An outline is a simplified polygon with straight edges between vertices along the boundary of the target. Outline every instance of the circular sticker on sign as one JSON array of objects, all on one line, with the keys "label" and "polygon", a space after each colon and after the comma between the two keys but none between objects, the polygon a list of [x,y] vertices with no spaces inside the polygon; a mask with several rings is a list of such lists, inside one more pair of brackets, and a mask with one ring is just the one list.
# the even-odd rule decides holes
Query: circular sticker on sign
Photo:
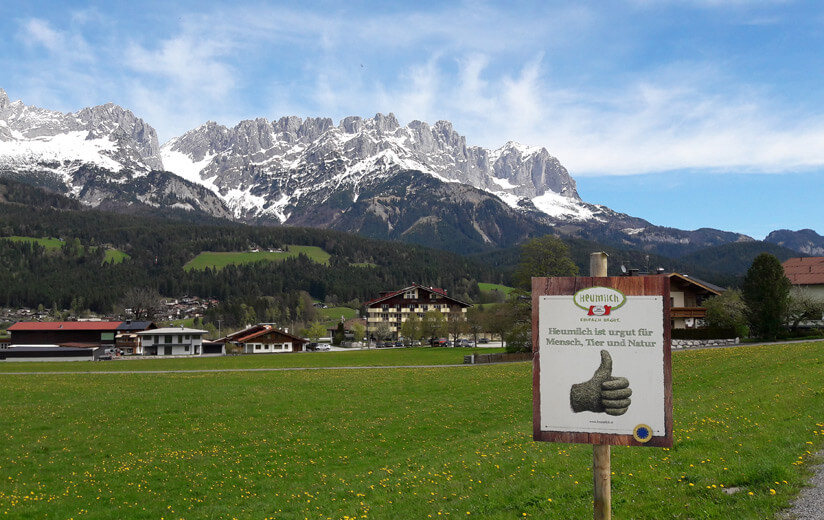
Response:
[{"label": "circular sticker on sign", "polygon": [[633,432],[633,436],[635,440],[642,443],[646,443],[652,439],[652,430],[649,425],[644,424],[640,424],[635,427]]}]

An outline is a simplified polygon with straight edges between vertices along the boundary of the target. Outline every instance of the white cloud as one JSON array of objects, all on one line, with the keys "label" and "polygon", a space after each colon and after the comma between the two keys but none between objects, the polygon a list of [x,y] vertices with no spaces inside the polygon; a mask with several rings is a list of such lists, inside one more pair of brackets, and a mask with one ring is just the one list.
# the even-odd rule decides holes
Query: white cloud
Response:
[{"label": "white cloud", "polygon": [[57,30],[46,20],[35,18],[31,18],[21,22],[19,38],[27,47],[41,46],[54,57],[64,62],[88,62],[93,61],[93,52],[83,36],[74,32]]},{"label": "white cloud", "polygon": [[149,50],[137,44],[130,45],[125,56],[129,67],[149,77],[156,76],[165,77],[168,81],[167,85],[181,95],[194,96],[205,94],[212,98],[224,97],[231,91],[235,84],[232,67],[225,61],[226,45],[194,35],[184,35],[164,41],[156,50]]},{"label": "white cloud", "polygon": [[48,22],[40,19],[31,19],[26,21],[23,27],[28,43],[35,43],[40,45],[53,52],[62,50],[65,45],[65,39],[61,33],[52,29]]}]

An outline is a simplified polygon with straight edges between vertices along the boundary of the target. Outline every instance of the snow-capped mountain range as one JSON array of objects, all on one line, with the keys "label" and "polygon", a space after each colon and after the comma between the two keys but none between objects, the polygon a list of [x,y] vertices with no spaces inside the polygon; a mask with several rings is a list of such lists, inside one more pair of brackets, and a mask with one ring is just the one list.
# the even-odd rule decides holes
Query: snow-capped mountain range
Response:
[{"label": "snow-capped mountain range", "polygon": [[160,146],[154,129],[130,111],[110,103],[66,114],[10,101],[4,90],[0,89],[0,175],[12,175],[72,196],[87,205],[110,209],[132,205],[175,207],[248,222],[335,228],[382,238],[400,239],[457,250],[473,250],[514,245],[528,237],[551,232],[660,251],[670,249],[680,253],[712,245],[752,239],[743,235],[714,230],[684,231],[658,227],[648,222],[582,201],[567,170],[544,147],[529,147],[510,142],[495,151],[471,145],[444,120],[431,125],[417,120],[402,127],[392,113],[367,119],[348,117],[336,124],[329,118],[284,117],[272,122],[265,119],[245,120],[230,128],[210,121]]}]

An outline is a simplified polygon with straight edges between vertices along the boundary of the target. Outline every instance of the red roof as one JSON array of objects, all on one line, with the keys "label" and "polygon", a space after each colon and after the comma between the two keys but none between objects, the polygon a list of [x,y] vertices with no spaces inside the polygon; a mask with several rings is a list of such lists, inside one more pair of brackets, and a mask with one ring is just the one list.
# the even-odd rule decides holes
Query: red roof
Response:
[{"label": "red roof", "polygon": [[782,264],[785,274],[793,285],[820,285],[824,284],[824,257],[807,257],[805,258],[793,258],[789,259]]},{"label": "red roof", "polygon": [[86,321],[84,322],[70,321],[64,322],[17,322],[7,329],[10,331],[59,331],[63,330],[72,331],[114,331],[124,322],[120,321],[115,322],[107,321]]}]

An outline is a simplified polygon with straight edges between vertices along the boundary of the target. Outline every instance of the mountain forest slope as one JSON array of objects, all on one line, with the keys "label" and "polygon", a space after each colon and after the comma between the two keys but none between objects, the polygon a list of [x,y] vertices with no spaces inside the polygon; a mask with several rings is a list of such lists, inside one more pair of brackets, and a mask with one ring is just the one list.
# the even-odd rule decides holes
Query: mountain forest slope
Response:
[{"label": "mountain forest slope", "polygon": [[[377,240],[338,231],[297,227],[244,225],[178,209],[136,207],[133,214],[109,213],[90,209],[66,197],[8,179],[0,179],[0,305],[67,308],[78,303],[97,312],[113,311],[128,288],[154,288],[166,297],[197,296],[242,301],[306,291],[315,299],[344,302],[369,300],[383,291],[403,287],[413,282],[444,288],[454,297],[474,302],[479,298],[478,282],[511,284],[510,275],[519,261],[520,249],[516,246],[463,256],[437,249],[391,241]],[[722,286],[737,286],[755,256],[765,250],[783,259],[799,254],[780,246],[753,241],[722,245],[676,259],[648,253],[643,250],[605,246],[594,241],[566,238],[570,252],[581,273],[586,273],[591,251],[606,251],[610,256],[610,275],[619,275],[621,265],[642,271],[666,270],[686,273]],[[184,265],[203,251],[279,250],[291,245],[318,246],[331,256],[326,266],[302,255],[280,261],[228,266],[219,270],[184,270]],[[35,243],[3,240],[2,237],[62,238],[64,247],[48,249]],[[104,262],[107,253],[117,252],[121,262]]]}]

